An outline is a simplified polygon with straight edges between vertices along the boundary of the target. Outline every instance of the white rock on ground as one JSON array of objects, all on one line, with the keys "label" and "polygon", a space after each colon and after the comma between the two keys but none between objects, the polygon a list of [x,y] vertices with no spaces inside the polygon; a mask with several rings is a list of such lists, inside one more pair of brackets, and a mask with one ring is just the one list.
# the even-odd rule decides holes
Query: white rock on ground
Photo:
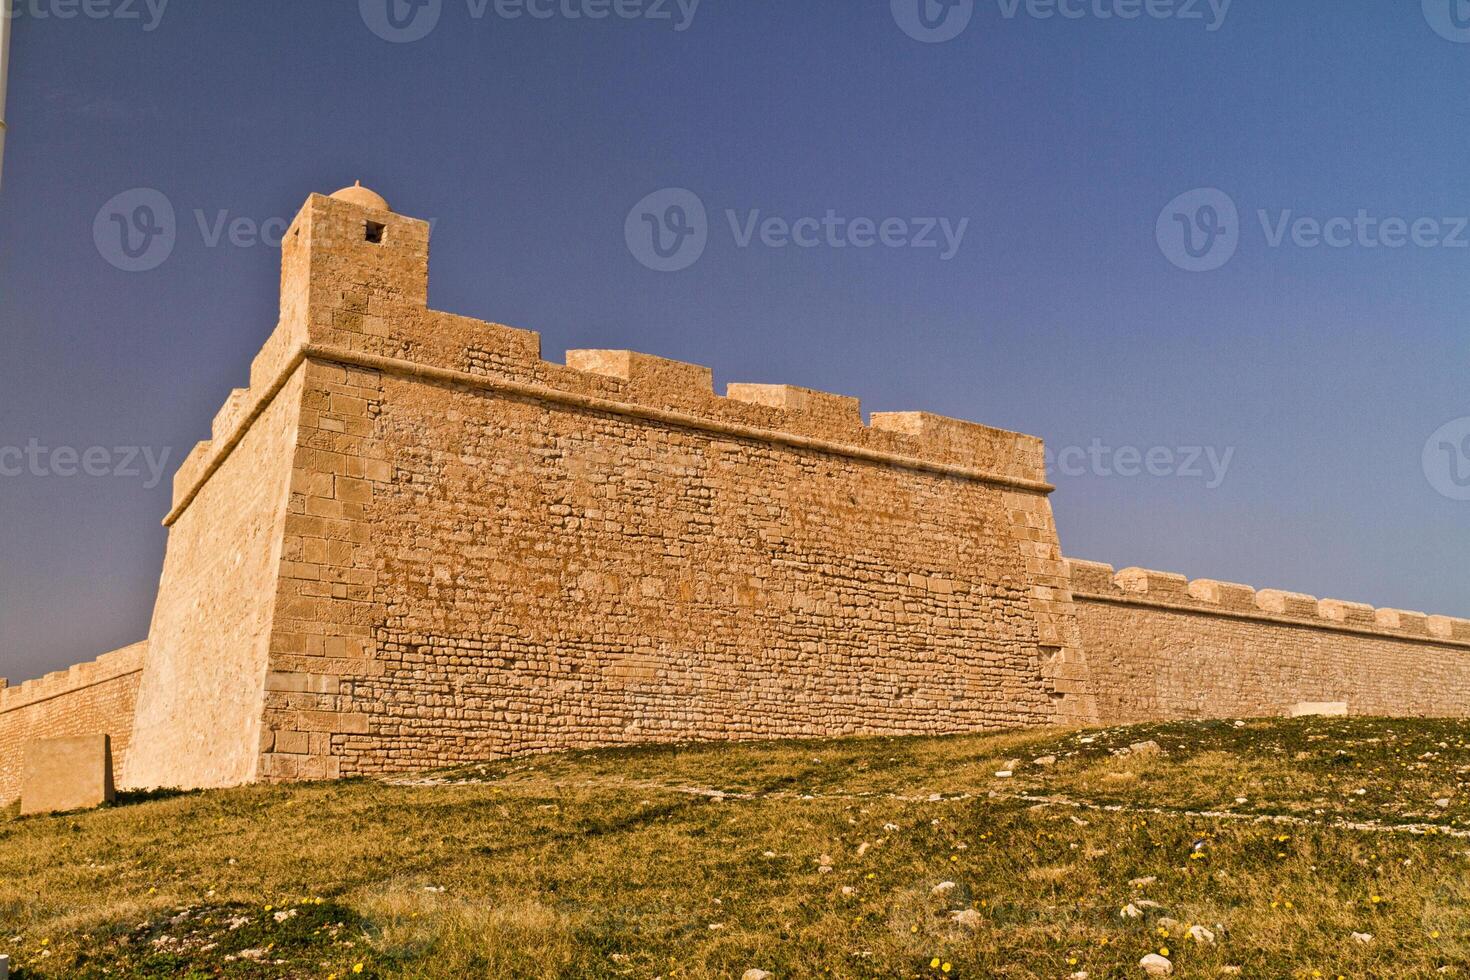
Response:
[{"label": "white rock on ground", "polygon": [[1373,942],[1374,936],[1371,934],[1358,932],[1354,932],[1351,934],[1354,941],[1361,944],[1368,944]]},{"label": "white rock on ground", "polygon": [[1166,958],[1157,954],[1148,954],[1140,960],[1139,965],[1148,976],[1172,976],[1174,969],[1173,964]]},{"label": "white rock on ground", "polygon": [[772,980],[772,974],[766,971],[759,969],[753,968],[746,971],[742,976],[742,980]]},{"label": "white rock on ground", "polygon": [[967,909],[959,911],[952,912],[950,916],[951,921],[964,928],[972,930],[978,930],[984,922],[981,916],[975,909]]},{"label": "white rock on ground", "polygon": [[954,881],[946,881],[934,886],[931,890],[931,895],[940,896],[947,894],[957,886]]},{"label": "white rock on ground", "polygon": [[1191,939],[1198,943],[1209,945],[1214,944],[1216,938],[1214,932],[1203,926],[1195,925],[1188,930],[1188,934]]}]

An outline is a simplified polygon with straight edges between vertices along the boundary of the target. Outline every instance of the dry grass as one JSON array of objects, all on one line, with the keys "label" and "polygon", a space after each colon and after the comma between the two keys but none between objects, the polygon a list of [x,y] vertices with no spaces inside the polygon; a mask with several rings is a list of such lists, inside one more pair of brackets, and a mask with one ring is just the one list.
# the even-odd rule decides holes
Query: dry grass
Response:
[{"label": "dry grass", "polygon": [[[1434,722],[1306,720],[1167,725],[1084,733],[659,748],[550,756],[439,773],[428,786],[359,782],[240,789],[137,801],[83,815],[30,819],[0,816],[0,949],[20,964],[15,977],[737,977],[754,966],[780,977],[1139,977],[1141,956],[1167,948],[1179,976],[1218,976],[1225,966],[1254,977],[1390,977],[1470,975],[1470,854],[1469,725]],[[1380,832],[1348,824],[1428,823],[1431,832]],[[1152,738],[1168,755],[1116,754],[1122,747]],[[1213,945],[1186,938],[1195,923],[1215,933]],[[1040,796],[1112,808],[1035,803]],[[978,913],[967,926],[951,919],[964,908]],[[994,776],[1017,759],[1014,778]]]}]

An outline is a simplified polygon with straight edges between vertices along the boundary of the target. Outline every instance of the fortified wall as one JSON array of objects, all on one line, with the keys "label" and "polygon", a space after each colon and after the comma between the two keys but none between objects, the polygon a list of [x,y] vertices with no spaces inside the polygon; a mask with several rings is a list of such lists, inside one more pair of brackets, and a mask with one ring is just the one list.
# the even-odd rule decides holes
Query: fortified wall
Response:
[{"label": "fortified wall", "polygon": [[1295,701],[1348,700],[1352,710],[1463,715],[1470,704],[1470,623],[1304,600],[1064,560],[1050,507],[1040,439],[918,412],[876,413],[865,424],[857,399],[784,385],[733,384],[717,396],[710,369],[626,351],[568,351],[564,365],[542,360],[538,334],[428,309],[428,228],[360,187],[309,199],[284,238],[279,325],[176,477],[164,568],[147,643],[0,695],[0,801],[14,796],[20,745],[48,734],[112,734],[120,787],[201,787],[399,771],[535,751],[658,741],[975,732],[1017,726],[1286,711]]},{"label": "fortified wall", "polygon": [[137,692],[148,644],[140,643],[12,688],[0,678],[0,802],[12,800],[19,794],[23,747],[32,740],[102,733],[111,734],[114,760],[121,767],[128,758],[134,719]]},{"label": "fortified wall", "polygon": [[1336,704],[1354,715],[1464,717],[1470,714],[1470,621],[1284,592],[1134,568],[1115,573],[1111,566],[1073,560],[1071,586],[1100,718],[1107,724],[1198,718],[1279,716],[1302,704]]},{"label": "fortified wall", "polygon": [[877,414],[865,425],[856,399],[796,387],[736,384],[716,396],[710,369],[624,351],[570,351],[563,365],[542,360],[537,334],[428,310],[428,224],[392,213],[376,196],[357,188],[332,198],[313,196],[285,235],[280,324],[176,479],[167,552],[120,786],[202,786],[402,770],[546,749],[668,740],[958,732],[1094,718],[1037,438],[920,413]]}]

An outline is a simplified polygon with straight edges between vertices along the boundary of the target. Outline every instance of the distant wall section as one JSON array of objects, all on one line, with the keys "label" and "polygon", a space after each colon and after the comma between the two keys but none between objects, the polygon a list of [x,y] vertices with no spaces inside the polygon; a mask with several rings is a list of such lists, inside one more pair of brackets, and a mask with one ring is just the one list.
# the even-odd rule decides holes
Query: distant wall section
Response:
[{"label": "distant wall section", "polygon": [[132,749],[135,702],[148,644],[140,643],[15,687],[0,688],[0,804],[13,802],[19,795],[23,748],[27,742],[38,739],[97,734],[111,735],[115,768],[120,768]]},{"label": "distant wall section", "polygon": [[1470,717],[1470,621],[1302,595],[1133,568],[1115,573],[1111,566],[1071,560],[1072,591],[1102,723],[1113,724],[1179,719],[1286,715],[1300,703],[1346,702],[1350,714],[1383,716]]}]

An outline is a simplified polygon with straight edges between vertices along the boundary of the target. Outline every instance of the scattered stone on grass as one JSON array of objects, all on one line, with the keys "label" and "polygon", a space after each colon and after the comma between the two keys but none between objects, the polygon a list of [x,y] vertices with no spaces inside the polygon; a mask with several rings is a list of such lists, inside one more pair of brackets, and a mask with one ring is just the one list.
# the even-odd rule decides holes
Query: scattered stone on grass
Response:
[{"label": "scattered stone on grass", "polygon": [[1150,976],[1171,976],[1174,971],[1173,963],[1162,955],[1152,953],[1143,957],[1139,964],[1146,974]]}]

